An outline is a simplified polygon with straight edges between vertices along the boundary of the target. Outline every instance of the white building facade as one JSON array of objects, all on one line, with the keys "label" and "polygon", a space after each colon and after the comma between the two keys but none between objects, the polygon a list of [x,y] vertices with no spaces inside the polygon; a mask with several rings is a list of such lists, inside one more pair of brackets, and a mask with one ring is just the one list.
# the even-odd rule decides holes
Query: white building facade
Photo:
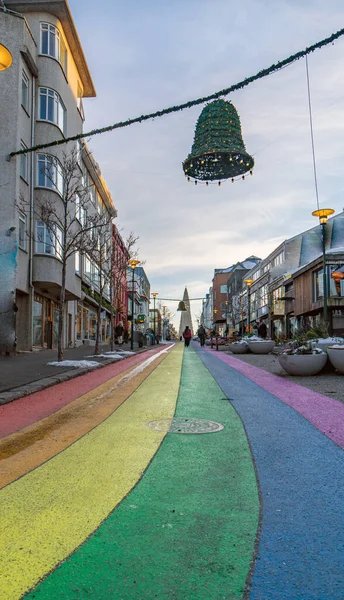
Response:
[{"label": "white building facade", "polygon": [[[65,0],[6,0],[5,7],[0,8],[0,39],[12,54],[13,62],[10,68],[0,74],[0,104],[2,108],[2,117],[0,125],[0,268],[3,276],[0,294],[0,352],[55,346],[60,312],[61,266],[58,249],[59,231],[53,240],[44,223],[37,216],[37,207],[50,203],[58,206],[64,194],[60,166],[68,153],[77,151],[81,178],[90,191],[89,201],[90,213],[106,211],[111,219],[116,214],[111,197],[97,165],[84,145],[75,142],[22,154],[9,159],[9,153],[83,133],[83,98],[95,97],[94,86],[70,11]],[[95,295],[99,274],[90,257],[75,254],[68,259],[66,281],[66,298],[68,302],[64,318],[64,348],[93,337],[92,305],[96,305]],[[84,212],[78,219],[80,224],[87,217]],[[101,338],[106,338],[106,325]],[[75,211],[80,210],[75,199]],[[103,313],[106,322],[106,306]]]}]

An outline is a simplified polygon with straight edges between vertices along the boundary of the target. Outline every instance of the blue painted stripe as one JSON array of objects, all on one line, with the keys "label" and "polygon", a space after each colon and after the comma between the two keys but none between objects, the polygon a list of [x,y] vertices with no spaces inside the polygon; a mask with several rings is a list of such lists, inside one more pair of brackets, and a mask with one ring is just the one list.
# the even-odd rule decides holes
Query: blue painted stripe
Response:
[{"label": "blue painted stripe", "polygon": [[262,520],[257,560],[254,569],[249,600],[344,600],[344,452],[295,411],[248,379],[200,348],[198,354],[241,417],[247,432],[256,465],[262,498]]}]

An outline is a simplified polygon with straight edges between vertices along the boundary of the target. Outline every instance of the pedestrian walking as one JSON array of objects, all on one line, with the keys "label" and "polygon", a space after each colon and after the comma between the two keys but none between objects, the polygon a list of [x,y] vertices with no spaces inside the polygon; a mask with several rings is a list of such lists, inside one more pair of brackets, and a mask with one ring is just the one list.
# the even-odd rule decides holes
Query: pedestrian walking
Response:
[{"label": "pedestrian walking", "polygon": [[260,322],[258,328],[258,336],[263,339],[266,339],[267,335],[267,327],[263,320],[260,320]]},{"label": "pedestrian walking", "polygon": [[184,341],[185,347],[189,347],[192,335],[191,331],[189,327],[190,326],[186,326],[184,331],[183,334]]},{"label": "pedestrian walking", "polygon": [[197,334],[199,338],[200,344],[202,346],[206,345],[205,344],[206,335],[206,331],[203,324],[201,324],[198,329]]},{"label": "pedestrian walking", "polygon": [[115,339],[119,345],[122,345],[123,341],[123,335],[124,329],[123,322],[121,321],[119,321],[115,328]]}]

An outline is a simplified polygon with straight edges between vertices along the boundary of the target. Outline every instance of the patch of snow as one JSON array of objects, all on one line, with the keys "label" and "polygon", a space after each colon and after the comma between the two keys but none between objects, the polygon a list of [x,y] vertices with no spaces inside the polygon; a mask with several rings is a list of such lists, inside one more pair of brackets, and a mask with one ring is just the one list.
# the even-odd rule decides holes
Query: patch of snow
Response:
[{"label": "patch of snow", "polygon": [[124,359],[124,356],[115,352],[109,352],[101,354],[97,355],[91,355],[85,358],[96,358],[94,357],[101,358],[109,358]]},{"label": "patch of snow", "polygon": [[64,360],[64,361],[57,362],[59,361],[49,362],[47,366],[65,367],[88,368],[95,368],[100,366],[99,362],[84,360]]},{"label": "patch of snow", "polygon": [[126,356],[137,354],[135,352],[131,351],[127,351],[119,350],[120,355],[125,356]]},{"label": "patch of snow", "polygon": [[335,348],[339,348],[343,350],[344,350],[344,345],[342,344],[331,344],[333,345],[329,346],[329,349]]}]

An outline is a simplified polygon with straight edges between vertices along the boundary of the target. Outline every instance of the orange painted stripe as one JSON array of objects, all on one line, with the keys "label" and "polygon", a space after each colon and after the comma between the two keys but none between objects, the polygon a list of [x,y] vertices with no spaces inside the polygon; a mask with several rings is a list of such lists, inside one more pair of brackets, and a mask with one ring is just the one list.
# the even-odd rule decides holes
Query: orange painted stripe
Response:
[{"label": "orange painted stripe", "polygon": [[[142,361],[141,366],[137,365],[78,398],[57,412],[5,438],[0,441],[0,489],[31,471],[61,452],[110,416],[140,385],[167,356],[167,352],[163,352],[150,359]],[[135,374],[136,370],[140,371]]]}]

